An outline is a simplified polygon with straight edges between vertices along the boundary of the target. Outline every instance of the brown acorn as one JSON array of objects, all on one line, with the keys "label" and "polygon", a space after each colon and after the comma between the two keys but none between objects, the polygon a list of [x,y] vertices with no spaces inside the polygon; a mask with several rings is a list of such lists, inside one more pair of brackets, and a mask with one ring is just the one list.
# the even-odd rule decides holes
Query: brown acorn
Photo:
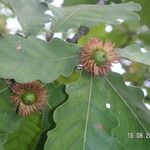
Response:
[{"label": "brown acorn", "polygon": [[32,81],[34,82],[24,83],[22,84],[18,83],[14,84],[11,88],[12,92],[13,90],[14,95],[11,96],[11,100],[15,105],[17,109],[18,107],[18,113],[23,116],[26,116],[32,113],[36,112],[41,111],[46,104],[47,102],[47,91],[40,82],[36,81]]},{"label": "brown acorn", "polygon": [[113,63],[117,62],[118,58],[116,50],[115,44],[114,44],[110,41],[108,41],[104,42],[98,39],[99,38],[94,38],[87,42],[85,46],[82,48],[81,55],[81,65],[82,65],[84,70],[94,75],[106,75],[111,69],[112,63]]}]

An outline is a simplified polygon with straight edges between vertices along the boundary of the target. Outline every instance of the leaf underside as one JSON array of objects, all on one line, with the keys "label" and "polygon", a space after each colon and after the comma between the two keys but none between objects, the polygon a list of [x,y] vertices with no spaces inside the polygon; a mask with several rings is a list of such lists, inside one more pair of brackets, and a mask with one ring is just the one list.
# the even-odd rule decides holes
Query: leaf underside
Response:
[{"label": "leaf underside", "polygon": [[137,21],[140,19],[138,15],[135,13],[134,12],[138,11],[141,9],[140,5],[137,4],[133,2],[129,2],[129,3],[120,4],[104,5],[80,5],[69,7],[54,7],[53,5],[49,5],[49,7],[53,14],[53,16],[51,16],[52,20],[51,30],[54,32],[61,32],[66,31],[71,28],[77,28],[82,25],[85,26],[89,27],[97,24],[102,22],[107,24],[111,24],[115,25],[116,24],[120,24],[120,21]]},{"label": "leaf underside", "polygon": [[46,42],[36,38],[32,37],[25,39],[21,37],[17,36],[6,36],[6,37],[0,40],[0,48],[1,46],[0,53],[1,53],[0,58],[0,77],[5,78],[15,79],[18,82],[28,82],[34,80],[38,80],[38,79],[44,82],[51,82],[53,81],[61,74],[65,76],[69,75],[73,70],[74,66],[76,66],[79,62],[79,51],[80,51],[79,47],[73,44],[69,44],[59,39],[54,39],[50,42]]},{"label": "leaf underside", "polygon": [[149,60],[150,56],[150,52],[148,51],[144,53],[142,52],[140,47],[136,44],[132,45],[131,45],[119,50],[118,53],[120,57],[126,58],[132,61],[140,63],[147,65],[150,65],[150,58]]}]

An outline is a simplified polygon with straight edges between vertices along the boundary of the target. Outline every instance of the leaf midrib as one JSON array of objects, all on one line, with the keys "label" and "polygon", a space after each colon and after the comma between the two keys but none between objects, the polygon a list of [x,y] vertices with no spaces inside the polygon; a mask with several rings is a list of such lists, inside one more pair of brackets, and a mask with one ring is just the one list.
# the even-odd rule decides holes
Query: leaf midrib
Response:
[{"label": "leaf midrib", "polygon": [[[38,62],[36,63],[41,62],[46,62],[55,61],[69,59],[74,58],[78,56],[78,54],[74,55],[72,55],[67,57],[55,58],[50,58],[47,60],[42,59],[40,60],[41,59],[37,60],[19,60],[15,59],[17,60],[12,60],[13,61],[22,63],[23,62],[29,62],[27,63],[31,62],[34,63]],[[6,62],[3,62],[0,61],[2,64]],[[9,62],[8,60],[6,63],[8,63],[9,63]],[[12,62],[10,60],[11,64]]]},{"label": "leaf midrib", "polygon": [[88,101],[88,105],[86,115],[86,120],[85,124],[84,137],[83,146],[83,150],[85,150],[86,140],[87,129],[88,125],[89,117],[90,110],[91,102],[92,91],[93,79],[92,74],[91,77],[89,90]]}]

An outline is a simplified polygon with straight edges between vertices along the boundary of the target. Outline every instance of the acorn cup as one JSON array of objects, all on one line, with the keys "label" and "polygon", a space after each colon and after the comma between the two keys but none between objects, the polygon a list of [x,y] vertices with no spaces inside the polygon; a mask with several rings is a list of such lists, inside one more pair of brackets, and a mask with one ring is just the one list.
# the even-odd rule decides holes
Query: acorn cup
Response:
[{"label": "acorn cup", "polygon": [[26,116],[32,113],[37,112],[42,110],[47,103],[47,100],[48,96],[47,91],[41,83],[37,81],[34,81],[32,82],[20,84],[21,83],[15,83],[11,88],[14,94],[11,96],[11,100],[15,105],[17,109],[18,107],[18,113],[22,116]]},{"label": "acorn cup", "polygon": [[108,72],[110,72],[112,64],[118,62],[118,58],[116,49],[115,44],[114,44],[110,41],[108,41],[104,42],[96,38],[94,38],[87,42],[83,48],[82,47],[81,54],[81,65],[83,66],[83,70],[84,70],[94,75],[107,75]]}]

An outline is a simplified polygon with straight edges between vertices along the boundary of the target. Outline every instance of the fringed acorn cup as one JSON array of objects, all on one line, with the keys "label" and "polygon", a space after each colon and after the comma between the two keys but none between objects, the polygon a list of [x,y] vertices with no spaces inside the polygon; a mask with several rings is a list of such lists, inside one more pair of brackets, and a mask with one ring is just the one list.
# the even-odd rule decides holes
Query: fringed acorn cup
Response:
[{"label": "fringed acorn cup", "polygon": [[92,39],[88,42],[86,44],[82,49],[81,54],[81,65],[82,65],[84,70],[94,75],[107,75],[108,72],[110,72],[112,64],[113,63],[118,62],[118,59],[115,44],[114,44],[110,41],[103,42],[100,40],[96,38],[95,38],[93,39]]},{"label": "fringed acorn cup", "polygon": [[18,107],[18,113],[22,116],[26,116],[32,113],[36,112],[41,111],[46,104],[47,102],[47,91],[40,82],[36,81],[33,81],[33,82],[21,84],[19,83],[14,84],[11,88],[12,92],[13,90],[14,95],[11,96],[11,100],[15,105],[17,109]]}]

